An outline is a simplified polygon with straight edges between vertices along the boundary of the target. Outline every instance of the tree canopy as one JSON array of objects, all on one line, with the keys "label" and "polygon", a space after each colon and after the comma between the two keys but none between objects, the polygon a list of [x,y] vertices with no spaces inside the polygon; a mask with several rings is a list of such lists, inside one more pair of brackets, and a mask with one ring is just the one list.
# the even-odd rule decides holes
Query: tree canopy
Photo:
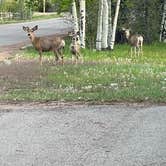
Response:
[{"label": "tree canopy", "polygon": [[[163,11],[164,1],[165,0],[140,0],[142,1],[134,0],[121,0],[120,12],[119,15],[117,28],[119,29],[122,27],[130,28],[134,32],[143,34],[146,42],[149,43],[159,39],[159,36]],[[43,7],[43,0],[0,0],[0,11],[20,12],[22,16],[23,17],[27,15],[26,13],[30,13],[30,11],[41,11],[42,13]],[[87,36],[86,41],[90,47],[94,47],[95,43],[96,35],[97,31],[96,26],[97,28],[97,16],[99,8],[99,0],[86,0],[86,26]],[[46,0],[46,12],[56,11],[57,12],[70,12],[71,10],[71,6],[72,0]],[[114,17],[115,10],[116,0],[111,0],[112,4],[112,17]],[[79,0],[76,0],[77,7],[79,4]]]}]

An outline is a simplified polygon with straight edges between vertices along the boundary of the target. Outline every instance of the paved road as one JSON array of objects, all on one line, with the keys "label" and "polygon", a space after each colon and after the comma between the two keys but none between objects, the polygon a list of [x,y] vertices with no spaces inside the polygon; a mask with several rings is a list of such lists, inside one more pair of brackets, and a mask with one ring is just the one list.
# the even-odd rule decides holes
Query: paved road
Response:
[{"label": "paved road", "polygon": [[22,29],[22,26],[32,26],[39,25],[39,29],[36,34],[37,35],[41,36],[46,35],[56,34],[58,33],[63,34],[66,29],[71,29],[71,24],[70,24],[66,22],[62,19],[61,18],[57,18],[55,19],[51,19],[39,21],[30,22],[20,23],[14,24],[0,25],[0,46],[7,45],[15,44],[19,43],[28,39],[27,35],[26,34]]},{"label": "paved road", "polygon": [[89,106],[85,105],[71,106],[56,106],[53,104],[47,105],[24,105],[20,106],[0,105],[0,165],[3,166],[166,166],[166,106],[156,106],[146,107],[119,105]]}]

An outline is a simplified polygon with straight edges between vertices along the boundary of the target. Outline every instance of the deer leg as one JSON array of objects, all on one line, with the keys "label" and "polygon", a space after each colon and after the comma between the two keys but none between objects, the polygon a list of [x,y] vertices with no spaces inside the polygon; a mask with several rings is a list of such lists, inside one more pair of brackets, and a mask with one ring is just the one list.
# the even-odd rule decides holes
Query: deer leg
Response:
[{"label": "deer leg", "polygon": [[40,51],[39,54],[39,60],[41,67],[42,65],[42,51]]},{"label": "deer leg", "polygon": [[73,53],[72,56],[72,64],[77,64],[77,57],[76,53]]},{"label": "deer leg", "polygon": [[74,54],[72,54],[72,64],[74,64],[75,58]]},{"label": "deer leg", "polygon": [[136,56],[137,52],[137,48],[135,46],[134,48],[134,56]]},{"label": "deer leg", "polygon": [[129,46],[128,51],[128,55],[131,56],[131,48]]},{"label": "deer leg", "polygon": [[78,62],[79,57],[77,56],[79,55],[78,52],[76,52],[75,57],[75,64],[79,63]]},{"label": "deer leg", "polygon": [[81,57],[81,55],[79,51],[77,51],[77,57]]},{"label": "deer leg", "polygon": [[133,48],[131,46],[130,51],[130,55],[132,58],[132,50]]},{"label": "deer leg", "polygon": [[57,63],[59,59],[58,52],[59,51],[55,50],[54,49],[55,60]]},{"label": "deer leg", "polygon": [[140,47],[138,47],[138,57],[140,54]]},{"label": "deer leg", "polygon": [[83,56],[79,53],[81,52],[77,51],[77,60],[81,59],[80,60],[82,61],[79,62],[83,63]]},{"label": "deer leg", "polygon": [[83,63],[83,57],[80,53],[79,51],[78,54],[81,59],[81,63]]},{"label": "deer leg", "polygon": [[64,59],[62,54],[61,57],[61,64],[64,65]]},{"label": "deer leg", "polygon": [[142,42],[140,46],[141,55],[143,55]]},{"label": "deer leg", "polygon": [[58,50],[59,55],[60,54],[62,62],[62,66],[64,63],[64,58],[62,48]]},{"label": "deer leg", "polygon": [[136,52],[135,50],[135,52],[136,54],[134,55],[139,56],[139,47],[135,47]]},{"label": "deer leg", "polygon": [[141,55],[143,55],[143,49],[141,45]]}]

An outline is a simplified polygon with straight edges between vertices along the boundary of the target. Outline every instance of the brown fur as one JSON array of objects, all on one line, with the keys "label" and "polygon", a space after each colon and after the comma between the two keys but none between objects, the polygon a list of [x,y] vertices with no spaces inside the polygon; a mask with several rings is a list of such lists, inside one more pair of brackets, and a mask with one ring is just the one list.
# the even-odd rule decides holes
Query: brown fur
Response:
[{"label": "brown fur", "polygon": [[74,62],[77,63],[77,61],[78,61],[81,56],[82,58],[80,51],[80,47],[79,38],[78,34],[73,33],[73,34],[69,36],[72,36],[72,41],[70,45],[70,49],[73,59],[74,57]]},{"label": "brown fur", "polygon": [[42,53],[46,51],[53,51],[57,62],[61,56],[62,62],[63,65],[63,56],[62,49],[64,48],[65,44],[64,40],[63,39],[59,37],[55,37],[52,39],[51,39],[47,37],[36,37],[34,33],[38,28],[38,26],[32,27],[34,28],[24,27],[23,25],[23,30],[28,33],[28,35],[32,43],[36,50],[38,50],[40,56],[39,61],[40,59],[40,63],[42,66]]}]

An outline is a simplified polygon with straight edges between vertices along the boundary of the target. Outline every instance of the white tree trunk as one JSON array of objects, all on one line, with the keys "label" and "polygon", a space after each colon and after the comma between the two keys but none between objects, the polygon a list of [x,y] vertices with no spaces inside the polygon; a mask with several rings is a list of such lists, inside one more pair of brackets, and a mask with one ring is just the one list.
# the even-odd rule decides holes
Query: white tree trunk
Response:
[{"label": "white tree trunk", "polygon": [[101,45],[102,49],[104,49],[108,48],[108,4],[107,0],[103,0],[103,16],[102,20],[103,18],[102,25],[102,41]]},{"label": "white tree trunk", "polygon": [[163,42],[161,41],[166,42],[166,0],[164,2],[163,12],[161,26],[160,33],[160,37],[159,41],[161,42]]},{"label": "white tree trunk", "polygon": [[77,13],[75,0],[73,0],[72,5],[72,18],[74,26],[74,31],[75,35],[79,30],[78,23]]},{"label": "white tree trunk", "polygon": [[120,6],[120,4],[121,0],[117,0],[116,7],[116,9],[113,23],[113,27],[111,40],[110,47],[113,51],[114,48],[115,39],[116,31],[118,17]]},{"label": "white tree trunk", "polygon": [[112,21],[111,8],[111,3],[112,5],[111,0],[108,0],[108,47],[111,48],[111,44],[112,30]]},{"label": "white tree trunk", "polygon": [[96,44],[96,50],[100,51],[101,50],[101,46],[102,34],[102,23],[103,19],[102,21],[103,15],[102,17],[103,11],[103,0],[100,0],[99,3],[98,19],[97,31]]},{"label": "white tree trunk", "polygon": [[43,0],[43,13],[45,13],[46,5],[46,0]]},{"label": "white tree trunk", "polygon": [[86,7],[85,0],[80,0],[80,43],[82,48],[85,48],[85,29],[86,15]]}]

